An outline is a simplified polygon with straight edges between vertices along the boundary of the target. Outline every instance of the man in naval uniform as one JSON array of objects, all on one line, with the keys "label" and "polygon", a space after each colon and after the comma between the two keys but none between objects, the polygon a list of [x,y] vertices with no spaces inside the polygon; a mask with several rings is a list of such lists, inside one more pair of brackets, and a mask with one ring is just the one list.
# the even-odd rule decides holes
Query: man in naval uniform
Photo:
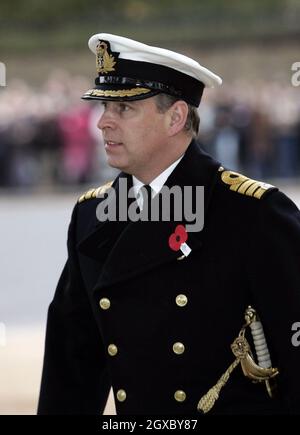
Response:
[{"label": "man in naval uniform", "polygon": [[[300,320],[300,214],[295,204],[275,187],[231,171],[202,151],[194,138],[197,134],[199,122],[197,111],[204,88],[220,86],[222,79],[195,61],[183,55],[111,34],[96,34],[89,39],[89,47],[96,56],[97,76],[94,88],[86,92],[84,99],[99,100],[104,109],[97,125],[103,134],[108,164],[121,171],[116,180],[82,195],[74,208],[68,233],[68,257],[48,313],[44,363],[38,410],[39,414],[98,414],[103,412],[109,391],[112,386],[118,414],[200,415],[205,414],[271,414],[300,412],[300,353],[294,327]],[[178,221],[172,212],[169,220],[148,220],[118,219],[100,220],[98,210],[112,188],[115,193],[115,210],[119,210],[124,197],[116,195],[123,189],[123,183],[136,194],[128,203],[141,213],[159,194],[163,187],[193,187],[192,201],[194,205],[201,193],[195,187],[204,186],[203,227],[195,231],[184,216]],[[256,312],[254,322],[244,314],[249,305]],[[259,364],[254,352],[261,356]]]}]

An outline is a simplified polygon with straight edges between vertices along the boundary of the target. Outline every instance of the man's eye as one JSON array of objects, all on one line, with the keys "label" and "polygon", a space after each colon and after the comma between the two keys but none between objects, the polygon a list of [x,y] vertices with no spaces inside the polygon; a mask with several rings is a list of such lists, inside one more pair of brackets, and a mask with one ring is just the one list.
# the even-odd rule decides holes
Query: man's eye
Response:
[{"label": "man's eye", "polygon": [[120,111],[123,112],[130,110],[130,106],[126,104],[122,103],[121,103],[119,107],[120,107]]}]

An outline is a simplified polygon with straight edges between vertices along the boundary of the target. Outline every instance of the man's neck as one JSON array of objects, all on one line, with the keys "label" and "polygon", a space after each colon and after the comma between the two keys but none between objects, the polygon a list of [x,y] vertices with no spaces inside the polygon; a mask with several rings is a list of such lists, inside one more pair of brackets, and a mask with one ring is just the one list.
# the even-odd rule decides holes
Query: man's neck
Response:
[{"label": "man's neck", "polygon": [[180,145],[177,149],[175,153],[175,145],[173,144],[171,145],[173,153],[173,157],[168,156],[167,160],[163,162],[163,159],[160,159],[158,164],[151,168],[146,168],[148,167],[143,168],[138,172],[131,174],[134,176],[144,184],[150,185],[153,180],[154,180],[161,174],[166,170],[175,162],[183,156],[192,140],[191,138],[183,145],[181,141]]},{"label": "man's neck", "polygon": [[144,184],[149,184],[153,191],[153,195],[155,196],[161,189],[165,183],[168,178],[182,159],[184,154],[183,154],[174,162],[163,171],[161,173],[148,183],[146,183],[142,180],[139,179],[133,175],[132,177],[133,181],[133,185],[135,192],[136,195],[142,186]]}]

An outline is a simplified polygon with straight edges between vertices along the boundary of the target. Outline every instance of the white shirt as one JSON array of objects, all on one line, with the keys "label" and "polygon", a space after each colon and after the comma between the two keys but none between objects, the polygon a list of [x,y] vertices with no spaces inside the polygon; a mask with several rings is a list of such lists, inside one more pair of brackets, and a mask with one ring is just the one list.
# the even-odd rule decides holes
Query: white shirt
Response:
[{"label": "white shirt", "polygon": [[[183,158],[184,154],[179,158],[179,159],[174,162],[160,174],[149,184],[152,189],[152,198],[160,191],[164,184],[175,168],[181,160]],[[134,193],[136,198],[137,198],[137,202],[141,211],[143,208],[143,196],[138,194],[140,189],[144,184],[143,182],[142,182],[133,175],[132,176]]]}]

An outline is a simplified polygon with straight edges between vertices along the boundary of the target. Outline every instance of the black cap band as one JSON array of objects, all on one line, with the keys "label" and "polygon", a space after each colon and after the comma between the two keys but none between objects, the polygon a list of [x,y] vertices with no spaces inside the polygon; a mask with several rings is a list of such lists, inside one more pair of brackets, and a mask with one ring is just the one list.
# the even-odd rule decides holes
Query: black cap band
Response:
[{"label": "black cap band", "polygon": [[147,88],[172,95],[181,98],[182,96],[182,91],[176,89],[172,86],[168,86],[162,83],[153,81],[139,79],[135,79],[126,77],[110,76],[104,77],[106,76],[101,76],[96,78],[95,82],[96,86],[103,84],[130,86]]},{"label": "black cap band", "polygon": [[144,87],[155,91],[169,94],[179,98],[194,106],[198,107],[204,90],[204,84],[198,80],[186,74],[165,66],[151,63],[124,59],[119,58],[116,71],[112,71],[107,75],[101,72],[94,82],[98,90],[103,85],[112,85],[118,87],[125,86]]}]

